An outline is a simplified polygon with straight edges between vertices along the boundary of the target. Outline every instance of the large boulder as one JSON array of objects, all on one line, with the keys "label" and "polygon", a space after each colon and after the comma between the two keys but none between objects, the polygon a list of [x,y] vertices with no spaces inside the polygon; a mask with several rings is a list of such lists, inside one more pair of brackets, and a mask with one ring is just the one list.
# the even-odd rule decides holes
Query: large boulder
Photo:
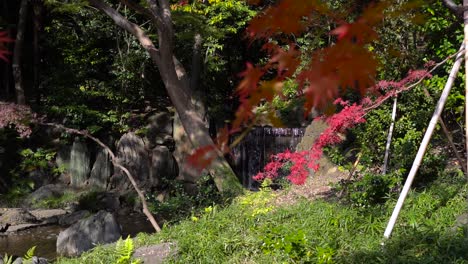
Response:
[{"label": "large boulder", "polygon": [[167,112],[157,112],[148,118],[149,123],[147,126],[147,131],[146,136],[149,143],[149,148],[153,148],[157,145],[173,145],[173,141],[172,137],[173,131],[173,122],[171,114]]},{"label": "large boulder", "polygon": [[93,165],[90,176],[89,181],[90,186],[97,189],[106,190],[109,179],[112,174],[112,164],[109,153],[105,149],[100,149],[97,155],[96,160]]},{"label": "large boulder", "polygon": [[177,176],[178,171],[177,163],[171,152],[168,147],[164,146],[157,146],[152,150],[151,157],[151,165],[149,183],[150,187],[156,187],[160,183],[161,179],[174,180]]},{"label": "large boulder", "polygon": [[92,249],[95,245],[115,242],[121,235],[121,230],[113,214],[104,211],[99,211],[98,213],[88,218],[79,221],[60,233],[57,239],[57,254],[63,256],[77,256],[88,250]]},{"label": "large boulder", "polygon": [[69,184],[70,182],[70,174],[69,170],[70,166],[70,162],[71,146],[67,145],[64,145],[60,146],[55,159],[56,163],[58,167],[64,169],[63,174],[62,172],[59,178],[59,181],[65,184]]},{"label": "large boulder", "polygon": [[[148,153],[145,148],[143,140],[134,133],[130,132],[123,135],[117,143],[117,160],[128,169],[140,186],[144,185],[145,181],[149,178],[149,172],[150,162]],[[114,189],[125,190],[129,189],[131,185],[123,171],[118,168],[114,168],[114,174],[111,179],[110,184],[110,189]]]},{"label": "large boulder", "polygon": [[87,145],[79,140],[79,138],[76,138],[73,144],[71,149],[69,169],[71,180],[70,181],[71,186],[76,187],[83,187],[87,183],[87,179],[89,175],[90,171],[90,154]]}]

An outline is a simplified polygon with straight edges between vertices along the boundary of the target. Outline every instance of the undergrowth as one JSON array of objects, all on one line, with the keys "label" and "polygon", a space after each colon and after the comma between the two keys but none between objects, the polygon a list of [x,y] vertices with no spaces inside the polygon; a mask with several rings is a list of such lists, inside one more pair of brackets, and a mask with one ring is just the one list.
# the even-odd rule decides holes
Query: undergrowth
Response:
[{"label": "undergrowth", "polygon": [[[382,246],[384,229],[398,197],[391,197],[384,203],[366,207],[351,206],[347,203],[321,201],[299,200],[296,204],[287,206],[276,206],[272,201],[277,192],[266,190],[249,193],[236,199],[230,206],[220,209],[215,206],[209,207],[200,215],[194,215],[176,225],[164,228],[160,234],[139,234],[135,242],[135,246],[150,245],[168,241],[177,243],[178,253],[168,263],[468,263],[468,239],[464,234],[466,227],[456,227],[456,217],[466,212],[467,185],[462,175],[456,174],[439,178],[426,187],[411,192],[406,201],[391,238]],[[114,249],[107,247],[99,247],[84,255],[79,259],[61,259],[58,263],[96,263],[115,263],[118,257]]]}]

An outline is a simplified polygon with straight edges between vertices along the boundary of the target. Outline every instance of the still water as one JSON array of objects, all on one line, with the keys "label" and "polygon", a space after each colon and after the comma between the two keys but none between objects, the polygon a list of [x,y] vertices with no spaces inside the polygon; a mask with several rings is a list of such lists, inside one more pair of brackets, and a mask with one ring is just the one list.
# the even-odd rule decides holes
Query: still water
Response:
[{"label": "still water", "polygon": [[[34,228],[3,236],[0,235],[0,255],[5,255],[3,254],[22,256],[26,253],[29,248],[36,245],[35,255],[52,260],[56,258],[56,241],[59,233],[66,228],[55,225],[51,225],[49,226],[45,226]],[[122,237],[126,238],[129,234],[132,238],[139,232],[151,233],[155,231],[145,216],[137,213],[117,217],[118,221],[122,228]]]}]

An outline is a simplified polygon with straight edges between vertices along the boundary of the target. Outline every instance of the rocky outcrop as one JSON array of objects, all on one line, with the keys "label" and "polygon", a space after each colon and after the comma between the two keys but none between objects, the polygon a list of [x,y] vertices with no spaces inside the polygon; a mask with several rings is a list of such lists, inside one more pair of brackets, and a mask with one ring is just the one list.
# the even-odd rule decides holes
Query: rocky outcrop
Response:
[{"label": "rocky outcrop", "polygon": [[156,187],[162,179],[171,180],[175,179],[177,176],[177,163],[168,147],[159,145],[152,150],[151,155],[151,163],[149,183],[152,188]]},{"label": "rocky outcrop", "polygon": [[103,244],[115,242],[121,235],[121,230],[115,218],[112,214],[105,211],[99,211],[97,214],[81,220],[60,233],[57,240],[57,251],[58,255],[67,256],[77,256],[99,244]]},{"label": "rocky outcrop", "polygon": [[90,186],[97,189],[104,190],[107,188],[108,181],[112,173],[113,168],[109,153],[105,149],[100,149],[96,157],[96,160],[93,165],[90,176],[89,181]]},{"label": "rocky outcrop", "polygon": [[71,149],[69,169],[70,175],[70,185],[74,187],[83,187],[86,183],[90,170],[90,154],[87,145],[83,142],[80,141],[78,137],[76,137]]},{"label": "rocky outcrop", "polygon": [[[149,157],[142,139],[132,132],[130,132],[123,135],[117,143],[117,158],[118,162],[125,166],[132,174],[139,185],[143,185],[144,181],[148,179],[149,175],[149,168],[150,166]],[[124,190],[129,189],[131,185],[123,171],[117,168],[116,168],[111,180],[110,188],[115,189]]]}]

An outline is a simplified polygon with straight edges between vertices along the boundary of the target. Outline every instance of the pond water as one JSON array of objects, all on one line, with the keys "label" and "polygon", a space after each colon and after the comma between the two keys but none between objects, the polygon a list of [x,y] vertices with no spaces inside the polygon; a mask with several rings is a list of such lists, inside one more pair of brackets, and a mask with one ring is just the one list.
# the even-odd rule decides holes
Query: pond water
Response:
[{"label": "pond water", "polygon": [[[8,235],[0,236],[0,255],[5,255],[3,254],[22,256],[26,253],[29,248],[36,245],[35,255],[52,260],[56,258],[56,241],[59,233],[66,228],[55,225],[51,225],[49,226],[44,226],[22,231]],[[140,232],[152,233],[154,230],[149,222],[144,215],[137,213],[133,213],[124,216],[120,216],[117,218],[119,223],[122,227],[122,237],[126,238],[129,235],[133,237]]]}]

